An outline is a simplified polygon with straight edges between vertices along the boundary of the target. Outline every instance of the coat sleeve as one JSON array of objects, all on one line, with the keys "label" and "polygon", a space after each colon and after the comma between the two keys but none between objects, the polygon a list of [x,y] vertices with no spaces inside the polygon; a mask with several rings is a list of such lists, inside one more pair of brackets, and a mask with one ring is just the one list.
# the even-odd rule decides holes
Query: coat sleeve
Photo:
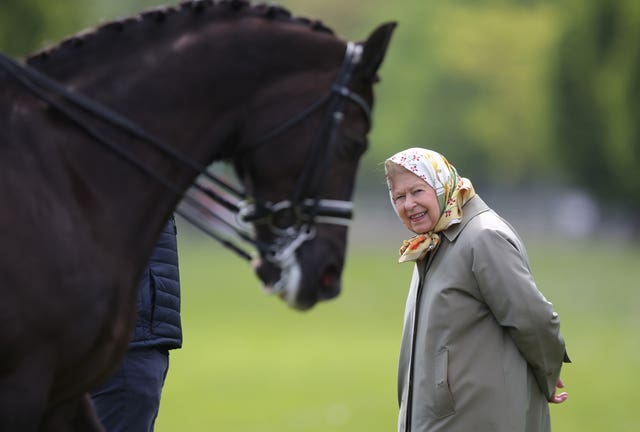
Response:
[{"label": "coat sleeve", "polygon": [[549,400],[555,389],[565,355],[565,344],[559,330],[560,323],[558,314],[553,310],[553,306],[538,289],[531,273],[526,252],[522,243],[516,234],[507,229],[502,230],[486,229],[480,231],[478,238],[474,240],[472,269],[482,296],[499,324],[505,328],[530,367],[543,394]]}]

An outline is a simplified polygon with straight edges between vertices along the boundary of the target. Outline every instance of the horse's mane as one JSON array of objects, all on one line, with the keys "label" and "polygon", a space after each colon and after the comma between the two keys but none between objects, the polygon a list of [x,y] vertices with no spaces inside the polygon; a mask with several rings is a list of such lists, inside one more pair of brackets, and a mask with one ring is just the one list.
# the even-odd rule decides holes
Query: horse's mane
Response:
[{"label": "horse's mane", "polygon": [[307,18],[294,16],[286,9],[278,5],[254,4],[247,0],[187,0],[175,5],[158,7],[144,11],[136,15],[107,22],[96,27],[76,34],[63,40],[58,44],[44,49],[26,58],[29,63],[44,61],[55,55],[56,57],[69,53],[90,41],[99,39],[106,34],[111,35],[113,30],[120,31],[150,21],[162,22],[178,15],[186,13],[197,14],[209,14],[214,20],[217,12],[229,12],[254,16],[259,16],[269,20],[291,22],[306,26],[311,30],[332,34],[335,32],[318,20],[311,20]]}]

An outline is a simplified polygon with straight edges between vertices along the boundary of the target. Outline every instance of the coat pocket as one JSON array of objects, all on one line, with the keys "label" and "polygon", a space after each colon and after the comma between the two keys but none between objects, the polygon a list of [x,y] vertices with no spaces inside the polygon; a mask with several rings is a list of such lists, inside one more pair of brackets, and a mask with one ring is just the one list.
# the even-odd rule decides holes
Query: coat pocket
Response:
[{"label": "coat pocket", "polygon": [[444,348],[435,356],[435,369],[434,398],[433,413],[435,418],[443,418],[451,415],[455,413],[453,397],[450,390],[448,378],[448,349]]}]

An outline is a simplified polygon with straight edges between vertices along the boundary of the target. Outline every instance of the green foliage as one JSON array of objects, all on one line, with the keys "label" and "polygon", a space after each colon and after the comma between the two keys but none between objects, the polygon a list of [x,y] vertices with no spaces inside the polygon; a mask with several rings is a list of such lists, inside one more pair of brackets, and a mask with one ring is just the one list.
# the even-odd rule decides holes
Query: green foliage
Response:
[{"label": "green foliage", "polygon": [[35,50],[43,47],[67,35],[69,29],[79,26],[88,9],[84,0],[69,0],[53,2],[42,0],[3,0],[0,4],[0,51],[14,56],[23,57]]},{"label": "green foliage", "polygon": [[[410,146],[425,146],[441,151],[466,175],[474,179],[501,183],[534,182],[553,174],[557,167],[554,163],[549,114],[550,110],[549,78],[550,54],[558,37],[560,9],[555,2],[499,0],[437,2],[400,0],[396,2],[378,0],[334,10],[338,24],[343,23],[345,14],[355,26],[337,27],[338,32],[360,39],[378,23],[394,20],[399,23],[380,73],[383,81],[376,88],[375,124],[371,137],[372,146],[363,163],[363,176],[370,182],[372,177],[380,178],[379,163],[391,154]],[[310,2],[290,0],[286,4],[295,5],[305,6]],[[327,22],[334,23],[334,17],[327,8]],[[363,16],[367,17],[368,25],[362,26]]]},{"label": "green foliage", "polygon": [[0,51],[18,57],[23,57],[47,46],[56,44],[67,37],[93,27],[105,21],[123,16],[127,16],[143,9],[164,4],[171,4],[176,2],[156,0],[113,0],[105,1],[65,0],[56,1],[44,0],[1,0],[0,5]]},{"label": "green foliage", "polygon": [[475,2],[425,2],[402,16],[397,34],[392,41],[389,63],[384,65],[384,81],[380,91],[380,106],[375,109],[384,120],[383,128],[375,130],[376,143],[384,153],[380,157],[410,146],[425,146],[441,151],[466,175],[478,180],[483,179],[500,182],[526,181],[548,173],[545,162],[549,160],[546,79],[545,58],[556,37],[555,10],[549,5],[527,6],[512,2]]},{"label": "green foliage", "polygon": [[[315,432],[363,431],[380,432],[394,431],[397,417],[396,372],[405,300],[412,266],[396,264],[396,245],[365,246],[355,241],[349,254],[340,297],[303,314],[289,309],[279,299],[263,295],[247,264],[209,243],[191,243],[181,236],[180,251],[183,300],[184,348],[173,353],[156,431]],[[563,405],[551,407],[553,430],[596,432],[604,431],[629,432],[637,430],[636,413],[640,343],[635,333],[640,324],[640,295],[634,282],[640,278],[640,248],[609,244],[581,243],[542,243],[529,245],[532,266],[538,285],[561,316],[563,333],[573,362],[562,370],[570,399]]]},{"label": "green foliage", "polygon": [[557,136],[556,146],[573,179],[587,186],[607,202],[623,201],[640,212],[640,124],[638,120],[640,108],[640,4],[634,0],[613,1],[599,0],[586,3],[574,1],[571,15],[567,19],[568,25],[558,49],[555,80],[555,112]]}]

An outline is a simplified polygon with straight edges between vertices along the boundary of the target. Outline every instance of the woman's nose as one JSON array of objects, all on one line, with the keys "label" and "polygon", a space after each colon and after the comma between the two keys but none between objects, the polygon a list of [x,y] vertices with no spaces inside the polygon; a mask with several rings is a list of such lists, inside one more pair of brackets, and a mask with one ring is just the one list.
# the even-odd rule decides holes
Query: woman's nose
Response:
[{"label": "woman's nose", "polygon": [[410,209],[414,207],[415,205],[415,201],[411,196],[407,195],[404,201],[404,206],[406,209]]}]

